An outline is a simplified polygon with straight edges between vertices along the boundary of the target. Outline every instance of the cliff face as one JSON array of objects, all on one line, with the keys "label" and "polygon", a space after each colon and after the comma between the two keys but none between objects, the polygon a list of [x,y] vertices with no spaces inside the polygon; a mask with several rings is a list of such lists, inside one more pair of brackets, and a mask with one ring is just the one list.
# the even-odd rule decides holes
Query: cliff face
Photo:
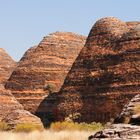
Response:
[{"label": "cliff face", "polygon": [[20,61],[18,66],[12,74],[5,87],[11,90],[13,95],[14,95],[19,102],[23,105],[25,109],[33,113],[36,113],[40,104],[48,95],[50,93],[59,91],[59,90],[63,83],[65,78],[73,63],[80,51],[83,47],[85,42],[85,37],[83,36],[72,33],[66,32],[57,32],[45,37],[44,38],[39,44],[39,45],[32,48],[28,50]]},{"label": "cliff face", "polygon": [[6,53],[6,51],[1,48],[0,49],[0,84],[4,85],[6,81],[10,76],[12,72],[16,66],[16,62]]},{"label": "cliff face", "polygon": [[37,125],[43,128],[43,126],[40,119],[37,117],[33,115],[29,112],[24,110],[22,105],[18,103],[14,96],[12,95],[10,91],[3,89],[5,88],[0,88],[0,121],[4,121],[8,123],[8,125],[13,126],[11,127],[15,127],[18,124],[31,123],[35,125]]},{"label": "cliff face", "polygon": [[61,89],[59,93],[59,100],[56,106],[54,114],[55,114],[57,120],[62,120],[70,115],[74,115],[80,113],[77,121],[91,122],[95,121],[104,122],[108,121],[112,118],[115,118],[120,112],[125,104],[135,95],[140,93],[140,31],[139,24],[134,23],[127,23],[123,22],[115,18],[109,17],[101,19],[95,23],[90,32],[86,42],[85,46],[80,53],[73,65],[65,80],[64,84]]}]

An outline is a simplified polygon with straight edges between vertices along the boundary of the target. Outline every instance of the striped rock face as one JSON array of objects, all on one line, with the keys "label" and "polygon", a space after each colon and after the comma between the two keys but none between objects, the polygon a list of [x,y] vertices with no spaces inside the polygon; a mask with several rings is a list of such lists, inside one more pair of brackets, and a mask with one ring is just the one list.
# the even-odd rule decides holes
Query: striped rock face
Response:
[{"label": "striped rock face", "polygon": [[39,106],[48,95],[49,93],[54,92],[58,92],[61,87],[67,74],[80,51],[83,47],[85,42],[85,37],[83,36],[72,33],[66,32],[57,32],[45,37],[44,38],[39,44],[39,45],[32,48],[28,50],[20,61],[17,68],[15,69],[10,78],[6,84],[6,88],[11,90],[13,95],[14,95],[19,102],[23,105],[25,109],[33,113],[40,112],[40,109],[44,111],[41,107],[38,111]]},{"label": "striped rock face", "polygon": [[122,111],[116,118],[114,122],[115,123],[119,123],[132,124],[139,125],[140,123],[140,94],[139,94],[135,96],[134,96],[129,103],[125,105]]},{"label": "striped rock face", "polygon": [[93,121],[100,122],[106,122],[115,117],[120,113],[124,105],[135,95],[140,93],[140,31],[139,24],[131,24],[131,26],[120,20],[116,18],[109,17],[101,19],[95,23],[90,32],[86,42],[85,46],[80,53],[73,65],[65,80],[64,84],[61,89],[59,93],[59,100],[56,106],[54,114],[55,114],[57,120],[63,120],[67,117],[79,113],[79,117],[77,117],[76,121],[93,122]]},{"label": "striped rock face", "polygon": [[140,24],[140,22],[136,21],[132,21],[134,22],[126,22],[126,23],[128,27],[128,28],[133,29],[138,25]]},{"label": "striped rock face", "polygon": [[33,115],[29,112],[24,110],[22,105],[18,103],[18,102],[15,98],[11,93],[10,91],[3,89],[5,88],[0,88],[0,121],[2,121],[7,122],[10,126],[14,127],[18,124],[25,124],[23,123],[27,124],[28,123],[40,126],[42,129],[43,127],[43,126],[40,119],[37,117]]},{"label": "striped rock face", "polygon": [[0,84],[4,85],[7,80],[10,76],[16,66],[16,62],[6,53],[4,49],[0,48]]}]

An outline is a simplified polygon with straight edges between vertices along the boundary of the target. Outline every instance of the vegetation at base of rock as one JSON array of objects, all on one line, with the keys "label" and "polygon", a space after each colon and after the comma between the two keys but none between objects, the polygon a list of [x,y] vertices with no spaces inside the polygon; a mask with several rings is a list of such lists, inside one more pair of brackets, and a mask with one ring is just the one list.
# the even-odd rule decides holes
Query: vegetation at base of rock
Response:
[{"label": "vegetation at base of rock", "polygon": [[89,124],[87,123],[82,122],[84,123],[80,123],[72,122],[65,121],[63,122],[56,122],[51,124],[50,129],[55,131],[59,131],[66,130],[71,131],[75,130],[76,132],[76,130],[83,131],[96,131],[101,130],[105,127],[100,123],[93,122]]},{"label": "vegetation at base of rock", "polygon": [[18,124],[13,131],[16,132],[28,132],[26,133],[31,132],[36,130],[40,130],[39,131],[43,129],[38,125],[30,124]]},{"label": "vegetation at base of rock", "polygon": [[2,121],[0,123],[0,131],[6,131],[10,129],[10,127],[6,122]]}]

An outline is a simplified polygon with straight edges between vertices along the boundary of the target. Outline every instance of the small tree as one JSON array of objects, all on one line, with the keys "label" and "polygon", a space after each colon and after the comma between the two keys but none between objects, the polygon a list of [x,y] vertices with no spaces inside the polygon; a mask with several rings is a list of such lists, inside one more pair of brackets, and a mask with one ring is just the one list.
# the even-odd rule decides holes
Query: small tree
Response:
[{"label": "small tree", "polygon": [[52,83],[48,83],[46,87],[45,85],[45,90],[47,90],[51,93],[53,93],[56,89],[56,85]]}]

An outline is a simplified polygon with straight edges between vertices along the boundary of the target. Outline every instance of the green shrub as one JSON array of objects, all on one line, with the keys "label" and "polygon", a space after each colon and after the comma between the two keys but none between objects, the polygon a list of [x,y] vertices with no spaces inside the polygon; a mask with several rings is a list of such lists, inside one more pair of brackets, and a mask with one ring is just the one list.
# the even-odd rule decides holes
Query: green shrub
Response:
[{"label": "green shrub", "polygon": [[77,123],[65,121],[63,122],[56,122],[51,124],[50,129],[57,131],[66,130],[80,130],[91,131],[95,131],[103,129],[103,125],[100,123],[93,122],[89,124],[87,123]]},{"label": "green shrub", "polygon": [[10,125],[9,127],[8,124],[5,122],[1,121],[0,124],[0,131],[6,131],[10,129]]},{"label": "green shrub", "polygon": [[47,90],[51,93],[55,91],[56,87],[56,85],[52,83],[48,83],[47,86],[45,86],[44,90]]},{"label": "green shrub", "polygon": [[12,131],[17,132],[31,132],[37,130],[42,130],[41,126],[32,124],[20,124],[16,125],[15,129]]}]

